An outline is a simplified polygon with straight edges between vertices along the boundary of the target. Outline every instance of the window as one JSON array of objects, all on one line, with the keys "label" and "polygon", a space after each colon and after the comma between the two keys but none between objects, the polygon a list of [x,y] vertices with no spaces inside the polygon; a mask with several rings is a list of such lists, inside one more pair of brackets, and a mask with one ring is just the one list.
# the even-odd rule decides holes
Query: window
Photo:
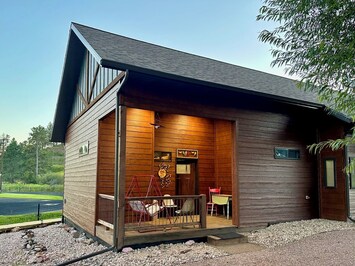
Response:
[{"label": "window", "polygon": [[325,166],[324,173],[324,178],[325,186],[328,187],[335,187],[336,185],[335,179],[336,177],[336,168],[335,159],[325,159],[324,162],[324,168]]},{"label": "window", "polygon": [[300,159],[300,151],[299,149],[289,148],[282,148],[276,147],[274,150],[274,158],[277,159],[291,159],[295,160],[296,159]]},{"label": "window", "polygon": [[[355,169],[353,168],[350,174],[350,187],[351,189],[355,189]],[[355,159],[355,157],[351,157],[350,159],[349,157],[349,165],[353,159],[354,161]]]}]

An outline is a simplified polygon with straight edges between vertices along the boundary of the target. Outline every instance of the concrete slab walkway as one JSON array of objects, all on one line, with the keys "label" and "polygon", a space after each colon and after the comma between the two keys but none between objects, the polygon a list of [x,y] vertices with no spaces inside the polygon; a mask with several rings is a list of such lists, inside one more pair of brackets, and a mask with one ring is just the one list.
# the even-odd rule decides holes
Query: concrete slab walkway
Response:
[{"label": "concrete slab walkway", "polygon": [[5,225],[1,225],[0,228],[0,233],[7,232],[15,230],[19,230],[33,228],[40,226],[53,224],[56,223],[61,222],[61,218],[54,218],[56,219],[52,219],[35,221],[20,223]]}]

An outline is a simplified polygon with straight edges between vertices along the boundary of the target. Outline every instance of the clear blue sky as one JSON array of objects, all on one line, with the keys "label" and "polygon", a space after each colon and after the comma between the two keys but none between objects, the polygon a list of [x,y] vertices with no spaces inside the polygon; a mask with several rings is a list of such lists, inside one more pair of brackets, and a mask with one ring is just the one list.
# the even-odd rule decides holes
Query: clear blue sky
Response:
[{"label": "clear blue sky", "polygon": [[131,0],[127,1],[119,0],[96,1],[86,0],[0,0],[0,134],[6,133],[20,142],[26,140],[32,127],[40,125],[45,126],[53,120],[67,43],[70,23],[75,22],[130,37],[246,67],[284,76],[284,70],[269,67],[272,60],[269,45],[260,42],[257,38],[261,30],[273,25],[255,21],[262,0],[224,0],[220,1],[202,0]]}]

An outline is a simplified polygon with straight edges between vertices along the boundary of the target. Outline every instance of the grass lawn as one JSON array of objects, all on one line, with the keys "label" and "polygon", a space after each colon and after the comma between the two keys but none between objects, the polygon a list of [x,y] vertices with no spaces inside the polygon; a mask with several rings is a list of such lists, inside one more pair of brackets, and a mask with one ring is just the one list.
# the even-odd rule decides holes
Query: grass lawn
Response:
[{"label": "grass lawn", "polygon": [[64,198],[61,196],[55,195],[51,195],[33,194],[26,194],[8,193],[0,193],[0,198],[4,198],[25,199],[31,199],[50,200],[61,200]]},{"label": "grass lawn", "polygon": [[[37,215],[35,214],[24,214],[22,215],[0,215],[0,225],[5,225],[10,224],[27,222],[32,221],[36,221],[37,219]],[[42,220],[57,218],[60,218],[62,215],[62,211],[55,211],[53,212],[47,212],[41,213],[40,218]]]}]

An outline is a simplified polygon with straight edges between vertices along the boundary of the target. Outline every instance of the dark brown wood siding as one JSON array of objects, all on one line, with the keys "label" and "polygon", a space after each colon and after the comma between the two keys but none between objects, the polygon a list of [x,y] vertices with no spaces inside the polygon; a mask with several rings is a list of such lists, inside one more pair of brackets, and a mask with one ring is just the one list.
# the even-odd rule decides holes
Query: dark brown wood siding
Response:
[{"label": "dark brown wood siding", "polygon": [[[339,220],[345,221],[347,218],[346,183],[346,175],[344,171],[344,168],[346,164],[345,157],[345,153],[344,149],[333,151],[330,149],[323,149],[319,157],[320,175],[320,218]],[[325,118],[323,121],[323,126],[320,127],[320,141],[324,141],[330,139],[344,138],[344,127],[337,121],[335,119]],[[336,164],[336,170],[335,177],[336,187],[326,187],[325,182],[325,171],[324,160],[328,159],[334,159]],[[328,125],[333,123],[334,127],[330,128],[325,128],[324,125]]]},{"label": "dark brown wood siding", "polygon": [[[355,219],[355,184],[353,184],[353,186],[354,188],[350,188],[350,179],[349,182],[349,208],[350,216],[354,219]],[[348,157],[353,158],[355,158],[355,145],[350,145],[348,148]],[[355,171],[354,172],[355,174]]]},{"label": "dark brown wood siding", "polygon": [[[238,140],[236,154],[238,160],[233,167],[237,167],[239,191],[233,197],[239,197],[239,216],[240,226],[265,225],[270,222],[303,219],[318,217],[316,157],[308,153],[306,146],[316,141],[316,126],[314,122],[316,113],[310,109],[306,109],[277,103],[271,103],[266,100],[256,100],[252,97],[238,96],[225,92],[221,94],[208,89],[187,88],[176,90],[166,87],[161,90],[157,88],[146,88],[143,83],[142,87],[137,85],[124,92],[124,103],[128,106],[145,109],[153,109],[160,112],[167,113],[181,114],[218,120],[236,121],[238,125]],[[287,147],[299,149],[301,154],[301,160],[280,160],[274,159],[274,147]],[[228,144],[220,142],[221,146]]]},{"label": "dark brown wood siding", "polygon": [[[317,202],[317,175],[315,169],[315,157],[310,155],[306,149],[306,145],[315,141],[315,128],[307,127],[295,114],[289,113],[284,114],[269,112],[244,111],[239,114],[238,122],[239,128],[239,173],[240,224],[265,224],[265,222],[271,222],[304,219],[312,218],[317,216],[316,206]],[[300,160],[275,159],[274,154],[275,147],[295,148],[300,150]],[[306,199],[307,195],[311,199]]]}]

